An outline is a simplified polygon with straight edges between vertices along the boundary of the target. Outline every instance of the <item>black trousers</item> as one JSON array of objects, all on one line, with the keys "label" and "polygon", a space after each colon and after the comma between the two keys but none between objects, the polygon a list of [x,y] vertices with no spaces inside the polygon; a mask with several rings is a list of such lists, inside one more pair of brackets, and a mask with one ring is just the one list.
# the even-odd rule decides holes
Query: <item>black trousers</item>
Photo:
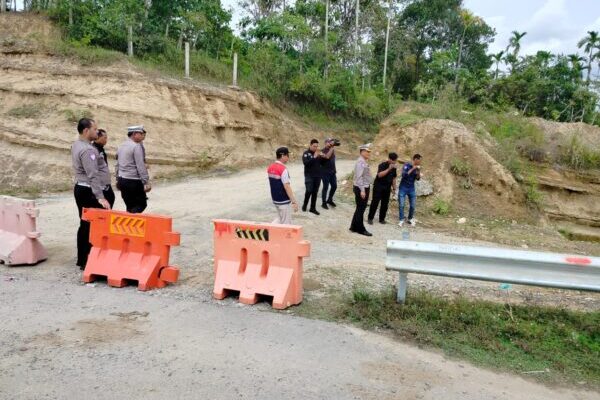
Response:
[{"label": "black trousers", "polygon": [[380,202],[381,206],[379,213],[379,221],[381,222],[385,221],[388,209],[391,192],[391,188],[373,188],[373,195],[369,209],[368,220],[374,220],[375,215]]},{"label": "black trousers", "polygon": [[111,209],[113,208],[115,201],[115,194],[111,186],[109,184],[108,186],[103,192],[105,199],[109,202]]},{"label": "black trousers", "polygon": [[364,214],[366,210],[369,198],[370,188],[366,188],[365,191],[366,194],[365,199],[362,199],[360,189],[356,186],[354,186],[353,189],[355,195],[356,209],[354,213],[350,229],[353,232],[362,233],[366,231],[364,224]]},{"label": "black trousers", "polygon": [[132,213],[141,213],[147,208],[147,198],[142,181],[140,180],[127,179],[123,178],[118,178],[118,187],[121,192],[122,198],[126,206],[127,212]]},{"label": "black trousers", "polygon": [[[337,178],[335,173],[324,172],[322,179],[323,183],[322,198],[322,203],[325,204],[332,201],[337,188]],[[328,191],[329,188],[329,193]]]},{"label": "black trousers", "polygon": [[305,210],[310,200],[310,210],[316,210],[316,205],[321,179],[320,177],[311,177],[305,176],[305,186],[306,190],[303,204],[303,208]]},{"label": "black trousers", "polygon": [[76,265],[81,268],[85,268],[90,251],[92,246],[89,241],[90,231],[90,223],[81,219],[83,208],[103,208],[99,203],[92,191],[91,188],[78,185],[75,185],[74,190],[74,195],[78,210],[78,214],[80,219],[80,225],[77,234],[77,260]]}]

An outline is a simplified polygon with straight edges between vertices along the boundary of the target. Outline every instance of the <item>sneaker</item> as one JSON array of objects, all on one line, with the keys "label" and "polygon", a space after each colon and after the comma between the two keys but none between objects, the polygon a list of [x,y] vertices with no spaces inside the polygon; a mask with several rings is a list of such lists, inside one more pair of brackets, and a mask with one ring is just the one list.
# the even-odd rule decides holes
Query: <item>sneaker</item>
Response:
[{"label": "sneaker", "polygon": [[368,219],[370,220],[367,221],[369,225],[373,225],[373,220]]},{"label": "sneaker", "polygon": [[331,200],[330,200],[326,203],[329,205],[335,208],[337,205]]},{"label": "sneaker", "polygon": [[414,219],[411,219],[408,221],[410,225],[414,227],[415,225],[416,227],[416,221],[417,223],[416,219],[412,218]]},{"label": "sneaker", "polygon": [[322,206],[323,209],[329,209],[329,208],[326,203],[323,203]]},{"label": "sneaker", "polygon": [[399,221],[398,226],[402,227],[404,225],[404,221],[402,220],[403,221]]},{"label": "sneaker", "polygon": [[315,209],[311,209],[308,211],[316,215],[320,215],[320,213]]}]

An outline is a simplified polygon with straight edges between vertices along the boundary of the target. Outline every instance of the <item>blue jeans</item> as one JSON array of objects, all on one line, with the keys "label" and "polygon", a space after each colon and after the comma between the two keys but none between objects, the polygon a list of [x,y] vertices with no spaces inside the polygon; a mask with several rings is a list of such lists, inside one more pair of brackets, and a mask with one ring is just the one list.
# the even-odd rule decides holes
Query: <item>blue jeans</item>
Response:
[{"label": "blue jeans", "polygon": [[[323,181],[322,198],[322,204],[333,201],[333,197],[336,191],[337,187],[337,179],[335,173],[327,173],[327,172],[323,174],[322,181]],[[329,188],[329,193],[327,192]]]},{"label": "blue jeans", "polygon": [[404,213],[405,197],[408,196],[409,198],[409,213],[408,220],[413,219],[415,210],[416,202],[416,191],[414,188],[410,189],[400,187],[398,196],[399,206],[399,220],[402,221],[404,220]]}]

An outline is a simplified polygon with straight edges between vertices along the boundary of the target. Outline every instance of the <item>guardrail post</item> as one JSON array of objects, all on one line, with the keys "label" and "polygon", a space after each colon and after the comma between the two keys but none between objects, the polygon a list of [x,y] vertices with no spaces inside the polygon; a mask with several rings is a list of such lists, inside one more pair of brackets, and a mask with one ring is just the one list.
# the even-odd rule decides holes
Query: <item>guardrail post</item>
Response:
[{"label": "guardrail post", "polygon": [[404,304],[406,299],[407,285],[407,274],[400,271],[399,276],[397,295],[397,302],[400,304]]}]

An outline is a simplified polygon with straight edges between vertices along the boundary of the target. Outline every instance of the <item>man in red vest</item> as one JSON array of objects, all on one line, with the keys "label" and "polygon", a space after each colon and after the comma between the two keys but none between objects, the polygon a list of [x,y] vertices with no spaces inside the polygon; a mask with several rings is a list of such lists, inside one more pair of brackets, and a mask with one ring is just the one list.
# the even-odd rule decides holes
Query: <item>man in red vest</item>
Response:
[{"label": "man in red vest", "polygon": [[281,147],[276,150],[277,160],[269,166],[267,170],[270,186],[271,196],[278,213],[278,218],[273,221],[274,224],[292,224],[292,207],[294,212],[298,212],[298,204],[293,193],[291,186],[289,173],[285,165],[289,160],[289,151],[287,147]]}]

